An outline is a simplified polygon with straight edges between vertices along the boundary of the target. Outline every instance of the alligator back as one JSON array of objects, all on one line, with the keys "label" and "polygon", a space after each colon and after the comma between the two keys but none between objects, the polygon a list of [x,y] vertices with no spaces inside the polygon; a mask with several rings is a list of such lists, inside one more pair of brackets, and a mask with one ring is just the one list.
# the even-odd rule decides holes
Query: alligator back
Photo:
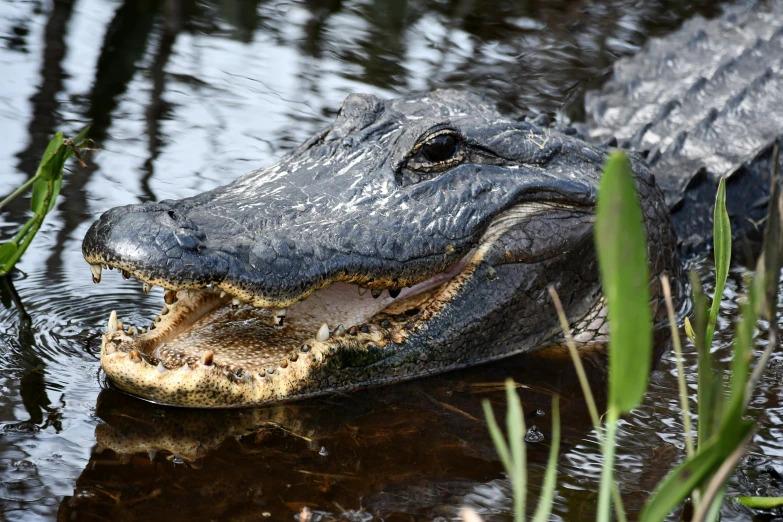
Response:
[{"label": "alligator back", "polygon": [[772,149],[783,133],[783,0],[771,0],[729,7],[721,17],[712,20],[696,17],[685,23],[680,30],[663,38],[652,38],[638,54],[615,63],[613,76],[600,91],[591,92],[586,95],[586,136],[590,141],[601,142],[616,138],[621,146],[637,151],[644,156],[664,191],[684,252],[699,250],[710,243],[714,194],[720,177],[727,177],[727,204],[735,237],[759,238],[758,226],[765,216],[769,193]]}]

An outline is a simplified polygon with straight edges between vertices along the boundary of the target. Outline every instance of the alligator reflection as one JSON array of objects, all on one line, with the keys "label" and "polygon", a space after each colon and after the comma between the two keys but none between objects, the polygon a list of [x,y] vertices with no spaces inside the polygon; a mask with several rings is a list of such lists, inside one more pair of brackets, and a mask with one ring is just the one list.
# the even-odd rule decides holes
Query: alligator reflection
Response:
[{"label": "alligator reflection", "polygon": [[[498,410],[505,407],[502,375],[513,375],[518,382],[529,425],[537,425],[545,441],[528,445],[532,481],[537,486],[549,449],[551,395],[561,394],[564,446],[583,439],[591,426],[579,386],[565,350],[554,348],[466,371],[454,372],[443,376],[341,396],[252,409],[210,411],[168,408],[145,403],[112,389],[101,392],[96,413],[103,422],[96,429],[97,445],[87,466],[76,484],[74,496],[63,499],[58,520],[68,520],[88,512],[95,518],[149,519],[232,519],[270,514],[277,519],[288,519],[306,505],[315,510],[341,514],[341,506],[355,506],[358,497],[365,511],[393,519],[405,515],[447,516],[474,487],[502,475],[483,418],[480,399],[489,398]],[[603,353],[594,351],[583,356],[592,386],[602,402],[606,375]]]}]

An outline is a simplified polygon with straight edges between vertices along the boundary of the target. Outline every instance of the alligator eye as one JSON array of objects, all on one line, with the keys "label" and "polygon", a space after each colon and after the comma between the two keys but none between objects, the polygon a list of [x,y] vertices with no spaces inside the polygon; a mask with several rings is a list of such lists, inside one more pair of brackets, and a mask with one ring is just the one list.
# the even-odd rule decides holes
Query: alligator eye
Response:
[{"label": "alligator eye", "polygon": [[447,160],[453,157],[457,150],[457,142],[454,136],[449,134],[437,136],[424,143],[421,147],[421,154],[432,163],[439,163]]},{"label": "alligator eye", "polygon": [[412,171],[427,172],[439,172],[460,164],[464,158],[463,144],[460,136],[453,130],[445,129],[427,137],[424,141],[417,144],[407,162],[406,167]]}]

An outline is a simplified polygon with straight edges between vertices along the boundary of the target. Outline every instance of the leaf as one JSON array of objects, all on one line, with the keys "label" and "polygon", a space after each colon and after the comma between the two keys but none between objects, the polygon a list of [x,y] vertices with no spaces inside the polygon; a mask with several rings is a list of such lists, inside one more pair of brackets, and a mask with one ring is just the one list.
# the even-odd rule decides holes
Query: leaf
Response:
[{"label": "leaf", "polygon": [[779,507],[783,507],[783,497],[757,497],[739,496],[735,499],[744,506],[755,509],[774,509]]},{"label": "leaf", "polygon": [[90,126],[86,126],[74,139],[73,137],[73,141],[76,146],[80,146],[85,139],[87,135],[91,128]]},{"label": "leaf", "polygon": [[685,317],[684,324],[685,333],[694,345],[696,344],[696,334],[694,330],[688,317]]},{"label": "leaf", "polygon": [[31,210],[37,214],[44,214],[44,204],[47,196],[50,190],[50,181],[43,179],[38,179],[33,185],[31,201]]},{"label": "leaf", "polygon": [[63,179],[61,175],[53,181],[52,194],[49,204],[49,208],[45,211],[48,213],[52,210],[56,203],[57,199],[62,187]]},{"label": "leaf", "polygon": [[62,146],[64,142],[64,138],[62,132],[57,132],[47,146],[39,164],[38,170],[40,170],[47,165],[58,152]]},{"label": "leaf", "polygon": [[735,403],[739,402],[737,415],[741,415],[744,411],[746,386],[750,376],[749,370],[752,357],[752,349],[757,319],[757,286],[752,280],[748,286],[748,302],[741,306],[741,317],[736,329],[734,338],[731,380],[730,406],[727,414],[731,412]]},{"label": "leaf", "polygon": [[12,242],[9,242],[4,244],[0,245],[0,269],[11,259],[18,248],[16,244]]},{"label": "leaf", "polygon": [[639,520],[643,522],[658,522],[664,520],[675,508],[682,501],[691,494],[692,490],[715,472],[737,445],[743,442],[745,437],[753,427],[753,421],[740,421],[735,427],[736,429],[722,433],[708,442],[691,458],[674,468],[659,484],[645,505]]},{"label": "leaf", "polygon": [[511,476],[514,494],[515,518],[516,522],[521,522],[524,518],[526,499],[527,479],[525,437],[526,428],[521,404],[514,381],[510,378],[506,380],[507,412],[507,429],[511,458]]},{"label": "leaf", "polygon": [[608,307],[610,334],[609,408],[615,408],[620,412],[628,412],[640,403],[647,386],[651,363],[652,325],[648,284],[650,280],[643,217],[635,187],[630,161],[622,152],[614,152],[607,161],[599,190],[596,215],[595,238],[604,294]]},{"label": "leaf", "polygon": [[490,433],[496,452],[500,458],[501,462],[509,475],[510,476],[511,465],[510,454],[508,447],[498,424],[496,420],[489,400],[484,399],[482,404]]},{"label": "leaf", "polygon": [[554,396],[552,402],[552,436],[550,452],[538,505],[534,515],[533,522],[545,522],[549,519],[552,509],[557,476],[557,463],[559,454],[560,434],[560,423],[559,400],[559,396]]},{"label": "leaf", "polygon": [[722,386],[716,388],[714,375],[712,354],[704,342],[705,336],[707,316],[707,308],[706,299],[703,293],[701,283],[696,272],[692,268],[690,275],[693,297],[695,321],[695,343],[698,360],[698,390],[697,394],[698,416],[698,444],[699,450],[710,437],[714,430],[717,403],[722,397]]},{"label": "leaf", "polygon": [[731,247],[732,243],[730,222],[726,207],[726,194],[725,179],[721,178],[716,196],[714,211],[713,241],[715,264],[715,290],[705,336],[705,346],[711,347],[721,300],[728,274],[731,255]]},{"label": "leaf", "polygon": [[773,170],[771,178],[772,184],[768,212],[767,224],[765,228],[762,255],[757,266],[757,277],[762,276],[759,282],[765,286],[760,296],[760,313],[765,319],[770,320],[775,317],[775,310],[777,303],[778,277],[783,261],[783,199],[778,172],[780,152],[779,145],[775,144],[773,151]]}]

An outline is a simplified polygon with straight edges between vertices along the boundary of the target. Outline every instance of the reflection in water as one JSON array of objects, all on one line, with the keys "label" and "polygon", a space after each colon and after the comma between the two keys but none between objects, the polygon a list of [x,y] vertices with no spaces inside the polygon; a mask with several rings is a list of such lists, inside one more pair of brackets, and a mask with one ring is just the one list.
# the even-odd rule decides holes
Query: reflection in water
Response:
[{"label": "reflection in water", "polygon": [[[0,286],[0,480],[0,519],[17,520],[242,519],[268,514],[286,520],[307,504],[314,512],[364,521],[368,513],[396,521],[454,515],[457,505],[470,502],[491,519],[509,519],[509,490],[483,424],[480,399],[489,398],[498,410],[504,406],[500,384],[509,374],[521,383],[525,410],[546,439],[529,447],[534,495],[548,451],[550,397],[563,394],[564,438],[555,516],[568,519],[593,518],[601,458],[568,363],[555,352],[516,357],[496,364],[385,388],[255,410],[196,412],[155,407],[103,387],[98,370],[99,339],[109,309],[133,325],[148,322],[159,309],[161,294],[143,295],[140,286],[111,276],[96,288],[81,256],[80,243],[91,219],[111,206],[192,195],[223,183],[292,149],[332,118],[348,92],[367,92],[382,96],[448,86],[466,86],[485,94],[510,112],[561,112],[578,117],[582,89],[600,81],[614,59],[633,53],[648,35],[664,33],[694,13],[715,14],[716,2],[537,1],[241,0],[56,0],[47,3],[9,0],[0,4],[0,136],[0,154],[19,161],[0,175],[0,193],[6,194],[35,172],[39,157],[54,129],[73,135],[89,123],[101,150],[92,156],[90,168],[68,171],[60,200],[19,267],[24,274]],[[654,374],[646,404],[622,422],[617,471],[628,508],[633,514],[660,477],[684,455],[672,357],[665,354]],[[780,382],[771,376],[754,404],[763,423],[745,471],[750,478],[782,471]],[[22,198],[0,212],[0,241],[24,221],[28,202]],[[739,271],[723,304],[727,318],[736,316]],[[604,390],[601,356],[589,354],[595,390]],[[722,353],[728,353],[729,320],[720,325]],[[727,518],[744,518],[742,508],[730,505],[723,510]],[[750,492],[739,478],[731,491]]]},{"label": "reflection in water", "polygon": [[[561,393],[565,440],[582,440],[590,428],[578,383],[563,350],[535,356],[515,358],[512,364],[490,365],[473,371],[359,393],[255,409],[207,411],[157,407],[113,390],[102,391],[96,412],[103,423],[96,427],[96,449],[77,483],[75,496],[64,500],[59,511],[63,519],[83,513],[114,519],[132,505],[138,518],[170,519],[185,514],[203,518],[224,519],[242,514],[253,518],[267,512],[282,520],[305,505],[340,515],[340,506],[354,508],[359,498],[361,509],[374,515],[454,515],[455,498],[500,475],[484,422],[479,399],[488,398],[499,408],[505,408],[503,381],[497,381],[499,366],[522,384],[520,389],[529,423],[546,434],[543,442],[530,445],[531,469],[536,485],[548,454],[551,396]],[[606,388],[602,354],[594,353],[585,357],[594,389]]]}]

